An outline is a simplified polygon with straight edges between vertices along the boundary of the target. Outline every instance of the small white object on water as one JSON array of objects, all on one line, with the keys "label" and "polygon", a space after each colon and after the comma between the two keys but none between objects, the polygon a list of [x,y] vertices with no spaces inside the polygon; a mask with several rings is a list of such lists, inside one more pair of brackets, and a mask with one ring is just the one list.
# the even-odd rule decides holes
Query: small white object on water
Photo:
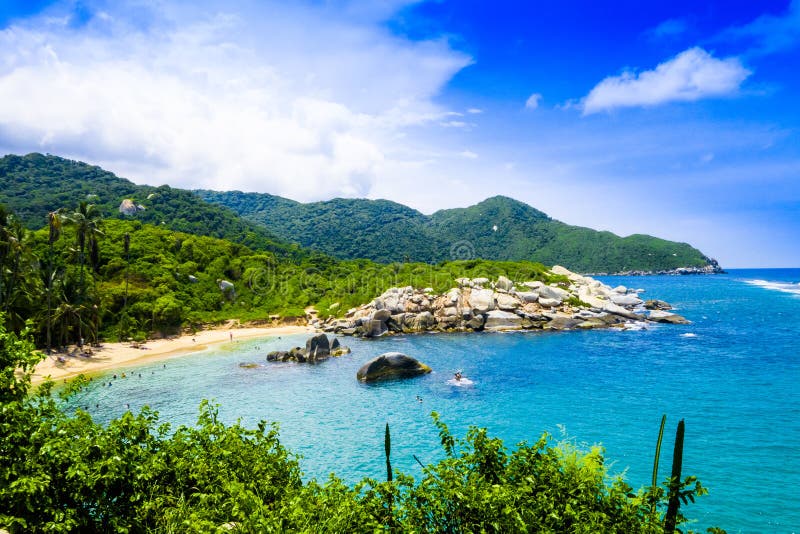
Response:
[{"label": "small white object on water", "polygon": [[462,376],[460,379],[453,378],[448,380],[447,383],[449,385],[458,387],[462,387],[474,385],[474,382],[468,378]]}]

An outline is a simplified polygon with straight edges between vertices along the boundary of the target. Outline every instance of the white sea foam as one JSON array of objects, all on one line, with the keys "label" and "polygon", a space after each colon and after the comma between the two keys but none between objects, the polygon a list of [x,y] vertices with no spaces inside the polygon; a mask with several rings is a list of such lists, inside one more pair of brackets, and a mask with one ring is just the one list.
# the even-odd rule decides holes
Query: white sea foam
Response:
[{"label": "white sea foam", "polygon": [[746,283],[766,289],[770,290],[783,292],[798,295],[800,295],[800,283],[776,282],[757,279],[752,280],[745,280]]},{"label": "white sea foam", "polygon": [[697,334],[693,333],[682,333],[684,334],[680,334],[680,337],[688,338],[692,338],[697,337]]}]

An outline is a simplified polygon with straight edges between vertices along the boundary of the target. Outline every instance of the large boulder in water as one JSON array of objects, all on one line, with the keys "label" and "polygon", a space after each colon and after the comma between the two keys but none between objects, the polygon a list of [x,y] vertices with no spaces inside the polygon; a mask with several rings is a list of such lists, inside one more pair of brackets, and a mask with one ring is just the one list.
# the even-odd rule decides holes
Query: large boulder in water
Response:
[{"label": "large boulder in water", "polygon": [[662,300],[652,299],[644,302],[644,307],[649,310],[671,310],[672,306],[668,303]]},{"label": "large boulder in water", "polygon": [[357,372],[357,379],[366,382],[398,378],[408,378],[431,372],[430,367],[407,355],[397,352],[390,352],[381,355],[365,363]]},{"label": "large boulder in water", "polygon": [[327,358],[330,354],[330,343],[326,334],[321,333],[309,338],[306,342],[305,353],[307,358],[310,360],[317,360]]},{"label": "large boulder in water", "polygon": [[682,316],[677,314],[671,313],[661,310],[652,310],[649,314],[648,319],[654,322],[660,323],[673,324],[691,324],[686,318]]}]

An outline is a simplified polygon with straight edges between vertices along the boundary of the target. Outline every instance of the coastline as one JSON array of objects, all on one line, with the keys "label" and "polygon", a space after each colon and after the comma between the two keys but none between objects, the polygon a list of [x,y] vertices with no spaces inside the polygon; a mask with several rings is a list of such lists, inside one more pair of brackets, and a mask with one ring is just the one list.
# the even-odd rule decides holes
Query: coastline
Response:
[{"label": "coastline", "polygon": [[[211,346],[243,339],[315,332],[313,327],[301,325],[287,325],[275,327],[247,327],[204,330],[193,335],[185,334],[178,337],[147,341],[138,348],[128,342],[102,343],[100,347],[92,347],[93,354],[89,356],[54,354],[47,357],[37,365],[32,376],[32,385],[36,386],[48,380],[65,380],[83,374],[88,375],[136,364],[169,359],[175,356],[204,350]],[[59,356],[64,362],[59,361]]]}]

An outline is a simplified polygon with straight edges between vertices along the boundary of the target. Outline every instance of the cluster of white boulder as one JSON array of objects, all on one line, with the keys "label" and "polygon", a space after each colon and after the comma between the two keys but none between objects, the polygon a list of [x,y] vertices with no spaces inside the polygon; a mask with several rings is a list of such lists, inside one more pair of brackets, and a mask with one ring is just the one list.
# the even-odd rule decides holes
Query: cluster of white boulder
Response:
[{"label": "cluster of white boulder", "polygon": [[642,290],[630,290],[621,286],[612,288],[592,278],[576,274],[560,266],[551,268],[552,275],[560,275],[562,282],[546,284],[541,281],[515,282],[501,275],[495,282],[485,278],[462,278],[455,281],[459,285],[442,294],[435,294],[431,288],[393,287],[369,303],[348,311],[344,318],[333,318],[315,325],[326,331],[344,335],[379,336],[390,333],[405,333],[429,331],[492,331],[534,329],[604,328],[608,327],[639,328],[649,321],[679,324],[688,322],[683,317],[666,311],[672,307],[663,301],[643,301],[638,294]]}]

